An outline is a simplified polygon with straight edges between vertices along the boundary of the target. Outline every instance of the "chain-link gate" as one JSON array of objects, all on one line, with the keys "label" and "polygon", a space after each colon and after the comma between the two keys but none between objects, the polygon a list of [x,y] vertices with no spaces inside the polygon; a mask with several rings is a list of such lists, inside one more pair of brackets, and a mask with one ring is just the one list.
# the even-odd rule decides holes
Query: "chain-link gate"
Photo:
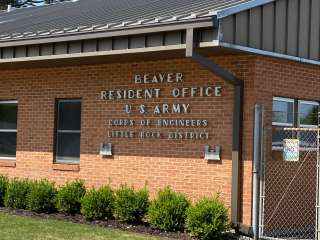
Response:
[{"label": "chain-link gate", "polygon": [[[317,206],[319,206],[318,186],[319,184],[319,128],[276,128],[264,127],[263,132],[263,147],[264,151],[261,169],[260,200],[260,220],[259,235],[261,239],[320,239],[317,235],[318,217]],[[270,141],[272,138],[272,145]]]}]

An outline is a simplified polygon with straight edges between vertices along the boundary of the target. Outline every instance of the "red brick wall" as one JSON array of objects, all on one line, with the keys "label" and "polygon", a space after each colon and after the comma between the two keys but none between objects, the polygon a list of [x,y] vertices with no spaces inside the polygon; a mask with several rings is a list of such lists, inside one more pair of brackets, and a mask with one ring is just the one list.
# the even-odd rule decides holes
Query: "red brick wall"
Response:
[{"label": "red brick wall", "polygon": [[[285,230],[294,228],[298,231],[302,227],[311,226],[315,223],[316,187],[316,156],[315,152],[310,152],[300,151],[300,162],[284,162],[281,151],[271,151],[272,97],[275,96],[304,100],[320,101],[320,67],[317,66],[273,59],[269,58],[258,58],[254,65],[255,71],[255,86],[256,98],[258,102],[262,103],[265,108],[265,114],[270,134],[267,136],[268,146],[268,150],[266,156],[266,181],[265,216],[265,230],[281,229]],[[309,135],[311,139],[311,131]]]},{"label": "red brick wall", "polygon": [[[185,192],[192,200],[218,192],[229,208],[231,197],[231,165],[233,94],[233,88],[204,68],[188,59],[176,59],[146,62],[90,65],[61,67],[8,70],[0,70],[0,100],[18,99],[18,114],[17,158],[15,167],[4,167],[0,161],[0,173],[15,176],[34,178],[48,178],[61,184],[68,180],[79,178],[85,179],[87,186],[99,186],[109,182],[113,185],[128,184],[141,187],[147,183],[152,197],[159,188],[169,185],[178,191]],[[111,102],[98,100],[100,91],[107,89],[119,89],[138,88],[133,82],[133,74],[147,72],[184,72],[184,84],[143,85],[143,88],[160,87],[164,93],[160,99],[146,100],[132,100],[133,105],[144,104],[150,106],[159,103],[190,103],[192,113],[185,115],[160,116],[160,118],[175,118],[208,119],[209,125],[206,129],[210,134],[210,139],[197,141],[187,140],[180,141],[125,139],[107,139],[107,119],[128,118],[123,110],[124,104],[130,102],[124,100]],[[242,209],[243,223],[251,224],[251,177],[253,107],[256,100],[270,105],[274,94],[283,95],[292,74],[301,74],[301,77],[294,77],[298,83],[303,85],[307,92],[315,90],[300,83],[298,79],[309,79],[314,85],[318,84],[315,80],[316,68],[284,61],[272,60],[266,58],[247,56],[216,57],[213,60],[223,67],[230,70],[245,82],[244,124],[242,177]],[[80,165],[71,167],[62,165],[53,165],[54,129],[54,105],[57,98],[82,98],[81,153]],[[168,92],[174,86],[189,87],[210,85],[222,85],[222,97],[173,99]],[[208,162],[204,160],[204,148],[206,144],[222,146],[222,161]],[[112,142],[114,149],[114,157],[103,158],[98,153],[101,142]],[[139,115],[133,115],[129,118],[142,119]],[[150,113],[147,118],[154,118]],[[141,126],[134,129],[141,130]]]},{"label": "red brick wall", "polygon": [[255,74],[255,82],[254,87],[257,100],[265,105],[266,109],[268,112],[272,111],[272,97],[275,96],[285,97],[308,100],[320,101],[320,67],[315,65],[305,64],[289,61],[274,59],[270,58],[256,57],[253,66]]}]

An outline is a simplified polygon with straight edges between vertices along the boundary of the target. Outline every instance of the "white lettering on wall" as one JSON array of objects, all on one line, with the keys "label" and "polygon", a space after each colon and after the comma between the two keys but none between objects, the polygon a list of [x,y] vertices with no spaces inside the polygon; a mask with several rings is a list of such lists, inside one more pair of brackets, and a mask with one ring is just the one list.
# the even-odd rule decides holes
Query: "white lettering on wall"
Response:
[{"label": "white lettering on wall", "polygon": [[[209,139],[209,133],[202,129],[208,127],[209,123],[207,119],[191,119],[179,118],[172,119],[162,118],[162,116],[170,116],[185,115],[192,112],[191,105],[187,103],[159,103],[159,100],[152,100],[161,98],[162,94],[170,99],[195,98],[222,97],[222,86],[181,86],[184,81],[184,75],[180,72],[168,72],[166,73],[153,73],[135,74],[133,78],[135,84],[140,86],[136,89],[109,89],[101,91],[99,99],[109,101],[116,101],[129,100],[124,106],[124,113],[131,115],[135,120],[128,118],[108,120],[107,125],[111,128],[119,128],[117,129],[111,129],[108,133],[108,138],[130,138],[153,139],[186,140],[205,140]],[[163,90],[152,85],[151,84],[162,84],[167,87]],[[135,126],[142,128],[144,130],[133,131]],[[151,87],[143,88],[144,84],[150,84]],[[149,114],[153,115],[155,118],[147,119]],[[139,115],[143,115],[143,119],[135,119]],[[163,132],[163,128],[171,128],[171,130]],[[135,100],[146,100],[146,102],[140,103]],[[181,130],[188,128],[193,129],[190,131]],[[173,85],[171,89],[167,89],[169,85]],[[149,127],[153,130],[148,130]]]},{"label": "white lettering on wall", "polygon": [[157,115],[160,114],[175,114],[179,113],[182,114],[186,114],[190,112],[190,104],[157,104],[154,108],[154,109],[153,113]]},{"label": "white lettering on wall", "polygon": [[221,87],[212,87],[208,86],[210,87],[200,87],[182,88],[173,88],[172,91],[172,96],[176,98],[180,98],[179,97],[183,98],[188,97],[210,97],[214,96],[216,97],[221,96]]},{"label": "white lettering on wall", "polygon": [[146,73],[142,75],[137,74],[134,76],[134,80],[135,84],[140,84],[159,83],[175,83],[182,82],[183,80],[183,74],[181,73],[160,73],[154,74]]}]

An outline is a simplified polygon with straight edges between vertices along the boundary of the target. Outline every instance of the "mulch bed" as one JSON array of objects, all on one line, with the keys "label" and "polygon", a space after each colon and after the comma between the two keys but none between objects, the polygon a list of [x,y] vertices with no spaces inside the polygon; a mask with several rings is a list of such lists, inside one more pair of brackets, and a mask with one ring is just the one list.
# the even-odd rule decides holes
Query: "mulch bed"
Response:
[{"label": "mulch bed", "polygon": [[[43,219],[48,219],[64,221],[75,223],[83,224],[92,225],[114,229],[128,231],[136,233],[145,234],[155,236],[166,237],[172,239],[189,240],[194,239],[190,237],[185,233],[181,232],[167,232],[156,229],[151,227],[147,224],[143,224],[139,225],[129,224],[121,222],[115,220],[93,221],[88,221],[81,215],[70,215],[59,213],[53,213],[49,214],[41,213],[36,213],[31,211],[25,210],[20,210],[4,208],[0,208],[0,212],[20,216],[24,216]],[[238,236],[234,235],[235,234],[231,234],[225,239],[234,240],[238,239]]]}]

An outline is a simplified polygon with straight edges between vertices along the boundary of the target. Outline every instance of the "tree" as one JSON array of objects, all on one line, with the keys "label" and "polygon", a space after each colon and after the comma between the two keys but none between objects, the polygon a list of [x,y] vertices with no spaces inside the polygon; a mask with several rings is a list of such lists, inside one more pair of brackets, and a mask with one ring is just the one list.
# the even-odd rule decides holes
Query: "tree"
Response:
[{"label": "tree", "polygon": [[18,1],[16,0],[0,0],[0,10],[4,10],[8,8],[7,7],[8,5],[15,6],[16,6]]},{"label": "tree", "polygon": [[60,2],[64,0],[0,0],[0,10],[6,10],[8,5],[10,5],[13,7],[17,7],[15,8],[21,7],[38,6],[40,6],[44,4],[49,4],[57,2]]}]

